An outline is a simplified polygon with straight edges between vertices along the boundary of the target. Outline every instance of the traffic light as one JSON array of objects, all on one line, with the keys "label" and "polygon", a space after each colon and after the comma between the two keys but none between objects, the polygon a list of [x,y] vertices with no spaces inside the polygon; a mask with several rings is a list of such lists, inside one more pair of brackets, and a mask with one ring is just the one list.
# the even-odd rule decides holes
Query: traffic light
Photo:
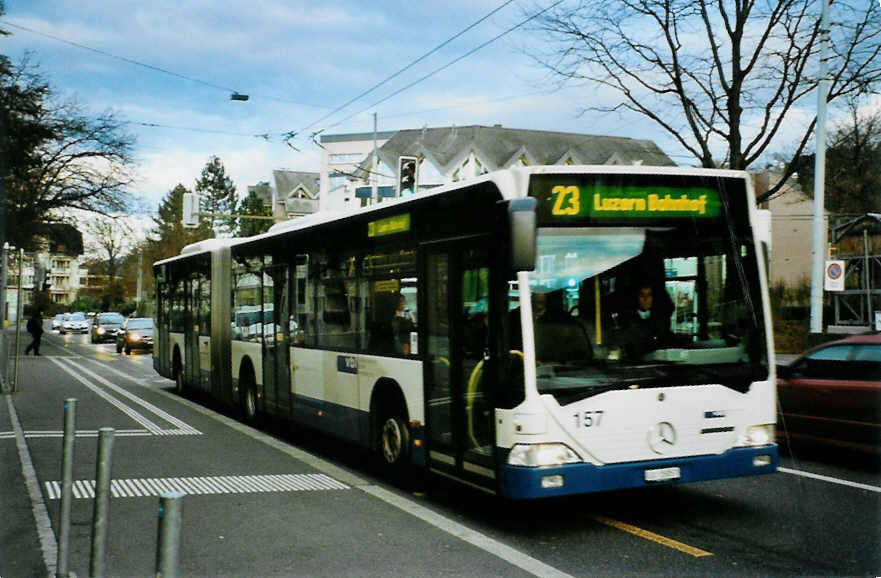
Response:
[{"label": "traffic light", "polygon": [[417,171],[418,161],[417,157],[401,156],[399,159],[398,182],[398,196],[406,196],[411,195],[417,192]]}]

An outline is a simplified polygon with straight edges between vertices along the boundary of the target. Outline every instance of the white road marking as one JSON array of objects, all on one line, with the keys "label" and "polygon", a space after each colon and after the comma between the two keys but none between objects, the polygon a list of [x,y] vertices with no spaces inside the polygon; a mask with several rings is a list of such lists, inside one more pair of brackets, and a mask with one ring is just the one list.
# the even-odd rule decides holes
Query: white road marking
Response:
[{"label": "white road marking", "polygon": [[[63,438],[63,430],[30,430],[22,432],[26,439],[39,438]],[[117,429],[114,436],[121,437],[140,437],[153,435],[148,430],[142,429]],[[98,430],[77,430],[74,435],[78,438],[94,438],[98,437]],[[0,439],[14,439],[16,432],[0,432]]]},{"label": "white road marking", "polygon": [[[51,360],[82,384],[140,424],[154,435],[202,435],[199,431],[161,409],[105,379],[99,375],[72,361],[66,364],[56,360]],[[176,429],[164,429],[121,401],[112,396],[102,388],[90,382],[76,372],[82,372],[111,391],[141,406],[163,420],[176,426]]]},{"label": "white road marking", "polygon": [[881,487],[864,484],[827,476],[804,471],[791,469],[783,467],[778,467],[778,471],[786,473],[837,484],[878,493],[881,493]]},{"label": "white road marking", "polygon": [[23,475],[29,496],[43,557],[43,561],[48,571],[48,576],[56,575],[58,553],[57,544],[46,506],[41,494],[38,479],[24,438],[19,420],[11,396],[6,396],[8,409],[14,432]]},{"label": "white road marking", "polygon": [[525,571],[537,576],[565,578],[569,575],[522,552],[450,519],[406,498],[374,485],[363,479],[323,459],[291,445],[190,401],[160,389],[156,392],[174,399],[190,408],[273,448],[326,474],[336,480],[340,480],[432,525]]},{"label": "white road marking", "polygon": [[571,576],[526,554],[492,538],[469,528],[412,501],[378,486],[366,485],[359,488],[365,492],[418,518],[466,542],[498,557],[519,568],[536,576],[562,578]]},{"label": "white road marking", "polygon": [[[153,478],[111,479],[111,497],[116,498],[141,497],[155,497],[169,491],[178,491],[188,495],[233,494],[283,492],[341,490],[348,490],[352,487],[322,473],[303,474],[179,477],[157,479]],[[78,499],[93,499],[95,495],[95,480],[76,480],[73,485],[73,496]],[[50,500],[59,500],[61,495],[61,483],[57,481],[46,481],[45,486],[46,493]]]}]

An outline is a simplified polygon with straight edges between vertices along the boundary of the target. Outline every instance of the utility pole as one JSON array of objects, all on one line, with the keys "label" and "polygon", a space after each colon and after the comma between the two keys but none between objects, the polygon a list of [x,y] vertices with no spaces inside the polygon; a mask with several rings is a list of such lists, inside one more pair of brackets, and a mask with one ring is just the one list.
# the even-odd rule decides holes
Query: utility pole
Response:
[{"label": "utility pole", "polygon": [[139,249],[138,264],[137,287],[136,299],[138,312],[141,313],[140,308],[141,308],[142,294],[142,282],[143,274],[142,276],[143,262],[143,252]]},{"label": "utility pole", "polygon": [[827,234],[824,216],[825,211],[824,202],[826,138],[826,96],[828,83],[827,60],[829,37],[829,0],[824,0],[821,21],[820,70],[820,81],[818,87],[818,101],[814,187],[812,238],[811,300],[810,317],[810,333],[823,333],[823,295]]},{"label": "utility pole", "polygon": [[8,321],[7,310],[8,257],[10,246],[8,242],[4,242],[2,249],[2,261],[0,261],[0,330],[4,329]]},{"label": "utility pole", "polygon": [[372,166],[370,177],[372,184],[372,191],[371,196],[372,200],[372,204],[378,203],[378,196],[377,175],[378,177],[377,164],[378,160],[377,153],[377,114],[375,111],[373,114],[374,127],[373,134],[373,143]]}]

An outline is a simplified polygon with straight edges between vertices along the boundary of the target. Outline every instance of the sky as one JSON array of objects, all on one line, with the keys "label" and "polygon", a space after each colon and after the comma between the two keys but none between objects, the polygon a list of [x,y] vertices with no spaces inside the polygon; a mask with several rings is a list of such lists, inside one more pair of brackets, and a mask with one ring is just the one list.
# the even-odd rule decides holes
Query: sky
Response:
[{"label": "sky", "polygon": [[[27,52],[62,98],[74,98],[94,114],[113,109],[136,138],[137,182],[132,191],[151,211],[178,182],[191,189],[210,156],[219,156],[240,194],[259,181],[271,181],[274,168],[318,172],[321,150],[309,138],[314,131],[325,135],[372,132],[375,111],[380,131],[471,124],[610,135],[653,140],[679,164],[693,164],[672,138],[643,117],[579,112],[587,102],[612,102],[612,96],[596,87],[580,86],[561,90],[534,58],[541,39],[535,31],[518,28],[431,77],[378,104],[389,95],[498,36],[553,0],[519,0],[512,2],[423,61],[337,113],[327,115],[505,3],[501,0],[379,1],[250,0],[242,3],[198,0],[7,0],[4,21],[90,48],[86,49],[14,27],[11,36],[0,38],[0,52],[17,61]],[[232,92],[250,95],[247,103],[229,100]],[[287,142],[284,135],[293,130],[298,135]]]}]

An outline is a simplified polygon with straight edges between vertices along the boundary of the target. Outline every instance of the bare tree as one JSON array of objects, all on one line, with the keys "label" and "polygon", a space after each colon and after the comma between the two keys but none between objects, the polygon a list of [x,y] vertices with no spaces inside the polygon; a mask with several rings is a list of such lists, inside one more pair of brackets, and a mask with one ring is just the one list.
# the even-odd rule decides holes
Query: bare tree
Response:
[{"label": "bare tree", "polygon": [[88,221],[85,226],[86,232],[91,238],[88,244],[90,251],[97,255],[102,259],[104,266],[103,268],[108,277],[107,293],[114,297],[119,298],[116,280],[119,275],[119,270],[123,258],[133,247],[133,232],[130,226],[121,218],[107,217],[98,217]]},{"label": "bare tree", "polygon": [[[812,108],[793,156],[801,155],[810,141],[817,120],[814,113],[819,64],[821,0],[612,0],[601,2],[583,0],[574,7],[558,8],[542,18],[537,28],[552,41],[550,52],[537,57],[560,81],[587,81],[598,89],[607,88],[617,95],[618,102],[608,106],[587,105],[584,110],[603,111],[628,110],[651,119],[684,147],[704,167],[746,168],[763,156],[782,126],[793,123],[798,108]],[[876,89],[881,81],[881,11],[878,1],[846,0],[831,5],[828,101],[850,94],[863,94]],[[778,185],[764,195],[763,199],[775,193],[792,173],[790,166]],[[725,149],[724,158],[715,158],[712,151]]]},{"label": "bare tree", "polygon": [[128,187],[133,181],[132,137],[123,130],[123,123],[109,111],[93,117],[84,113],[76,103],[55,98],[49,85],[27,59],[17,66],[0,54],[0,194],[0,222],[5,217],[6,227],[0,228],[0,238],[26,248],[34,244],[36,236],[43,235],[47,224],[60,221],[60,209],[75,208],[104,215],[124,209],[129,201]]}]

